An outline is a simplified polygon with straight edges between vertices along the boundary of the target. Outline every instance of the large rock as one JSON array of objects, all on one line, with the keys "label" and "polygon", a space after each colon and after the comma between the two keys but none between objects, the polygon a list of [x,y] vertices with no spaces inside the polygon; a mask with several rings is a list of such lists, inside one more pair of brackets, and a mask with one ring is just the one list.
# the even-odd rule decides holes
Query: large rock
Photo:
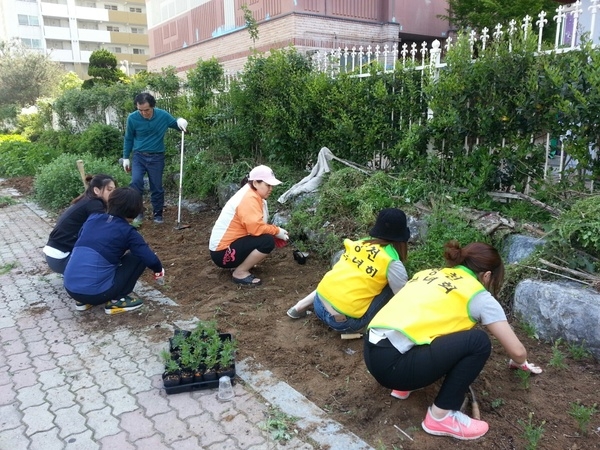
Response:
[{"label": "large rock", "polygon": [[561,338],[569,342],[580,344],[584,342],[585,347],[591,351],[596,358],[600,359],[600,294],[594,290],[572,282],[547,282],[527,279],[519,283],[515,291],[514,311],[521,315],[524,321],[534,326],[540,338],[546,340],[554,340]]},{"label": "large rock", "polygon": [[545,240],[524,235],[514,234],[507,236],[503,244],[503,255],[505,264],[510,264],[522,261],[533,253],[537,247],[544,244]]}]

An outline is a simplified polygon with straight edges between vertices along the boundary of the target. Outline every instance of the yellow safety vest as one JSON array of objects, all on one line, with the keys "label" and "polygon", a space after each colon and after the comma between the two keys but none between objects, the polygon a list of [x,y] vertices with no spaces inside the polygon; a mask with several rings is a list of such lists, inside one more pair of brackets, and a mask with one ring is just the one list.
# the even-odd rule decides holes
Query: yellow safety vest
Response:
[{"label": "yellow safety vest", "polygon": [[353,241],[346,239],[344,242],[345,252],[340,259],[329,272],[327,272],[317,287],[317,293],[320,298],[330,303],[336,311],[352,318],[361,318],[367,310],[375,296],[379,294],[388,283],[387,276],[387,270],[390,263],[399,260],[399,255],[392,245],[384,246],[362,242],[365,240]]},{"label": "yellow safety vest", "polygon": [[418,345],[431,343],[436,337],[470,329],[475,325],[476,321],[469,315],[468,304],[474,296],[485,289],[471,270],[463,266],[457,266],[452,268],[434,269],[425,270],[417,273],[375,316],[367,328],[380,328],[396,330],[402,333]]}]

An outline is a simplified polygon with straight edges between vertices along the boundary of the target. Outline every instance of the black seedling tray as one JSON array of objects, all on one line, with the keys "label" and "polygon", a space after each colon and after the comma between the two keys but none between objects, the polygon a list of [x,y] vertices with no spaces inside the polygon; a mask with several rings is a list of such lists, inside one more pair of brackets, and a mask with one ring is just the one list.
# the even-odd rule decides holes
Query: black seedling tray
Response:
[{"label": "black seedling tray", "polygon": [[[216,380],[187,383],[182,383],[178,385],[170,387],[163,387],[168,395],[199,390],[212,389],[219,387],[219,379],[221,375],[218,371]],[[231,340],[233,336],[229,333],[220,333],[219,336],[222,341]],[[235,362],[234,360],[233,369],[233,375],[230,371],[226,374],[230,376],[232,385],[234,384],[234,379],[236,372]]]}]

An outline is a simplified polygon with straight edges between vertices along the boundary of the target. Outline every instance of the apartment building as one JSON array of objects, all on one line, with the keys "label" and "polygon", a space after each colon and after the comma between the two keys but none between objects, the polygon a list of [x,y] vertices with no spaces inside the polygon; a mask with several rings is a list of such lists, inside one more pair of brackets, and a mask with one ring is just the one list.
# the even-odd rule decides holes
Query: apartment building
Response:
[{"label": "apartment building", "polygon": [[[148,62],[149,70],[154,71],[166,66],[175,66],[181,73],[194,67],[199,59],[207,60],[216,56],[226,70],[236,71],[242,69],[247,58],[253,51],[264,52],[293,45],[301,52],[365,46],[379,47],[416,43],[420,46],[423,41],[430,43],[435,39],[444,40],[449,32],[450,24],[437,16],[446,14],[447,0],[147,0],[148,14],[148,30],[151,53]],[[258,39],[253,42],[246,26],[242,5],[248,6],[258,26]]]},{"label": "apartment building", "polygon": [[114,53],[122,70],[131,75],[147,68],[146,61],[149,55],[146,16],[146,6],[143,0],[0,0],[0,39],[5,40],[17,38],[26,46],[36,50],[47,52],[53,60],[61,63],[67,70],[75,72],[83,78],[87,77],[89,58],[92,52],[99,49],[106,49]]}]

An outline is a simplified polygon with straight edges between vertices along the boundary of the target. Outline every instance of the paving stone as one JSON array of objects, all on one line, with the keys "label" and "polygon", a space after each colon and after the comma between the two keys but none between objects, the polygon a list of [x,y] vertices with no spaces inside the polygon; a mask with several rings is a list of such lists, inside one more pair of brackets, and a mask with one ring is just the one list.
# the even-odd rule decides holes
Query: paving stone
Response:
[{"label": "paving stone", "polygon": [[[71,372],[68,380],[71,386],[71,391],[76,392],[81,389],[88,388],[95,386],[96,382],[93,376],[89,372],[87,367],[85,370],[80,370],[76,372]],[[82,363],[84,366],[86,365]]]},{"label": "paving stone", "polygon": [[97,450],[101,447],[92,439],[92,432],[89,430],[84,431],[86,432],[80,434],[68,436],[65,440],[65,450]]},{"label": "paving stone", "polygon": [[114,416],[118,416],[124,412],[136,411],[139,407],[136,403],[136,399],[129,393],[125,387],[121,387],[120,389],[106,392],[105,396],[107,400],[107,404],[112,407]]},{"label": "paving stone", "polygon": [[44,385],[43,389],[47,390],[48,389],[66,384],[66,380],[61,368],[55,368],[54,369],[43,371],[39,373],[39,381]]},{"label": "paving stone", "polygon": [[120,377],[126,374],[130,374],[139,371],[137,364],[132,360],[131,356],[122,356],[124,357],[115,358],[110,361],[110,366]]},{"label": "paving stone", "polygon": [[53,413],[56,415],[55,422],[59,429],[59,436],[64,439],[69,436],[85,432],[88,428],[86,425],[86,417],[80,414],[79,409],[79,405],[75,405],[68,408],[59,409]]},{"label": "paving stone", "polygon": [[41,341],[32,342],[27,345],[27,350],[30,356],[32,357],[44,355],[47,355],[50,349],[46,341],[41,340]]},{"label": "paving stone", "polygon": [[34,406],[23,410],[23,421],[27,426],[26,435],[31,436],[38,432],[51,430],[54,426],[53,421],[55,416],[48,411],[49,405],[48,403],[44,403],[39,406]]},{"label": "paving stone", "polygon": [[146,412],[145,416],[150,418],[158,414],[164,413],[170,411],[170,407],[167,400],[165,393],[158,390],[152,390],[137,394],[137,400],[140,405],[145,409]]},{"label": "paving stone", "polygon": [[180,393],[168,397],[169,404],[171,408],[175,409],[179,418],[182,419],[195,415],[197,415],[202,412],[201,407],[197,399],[191,397],[191,393]]},{"label": "paving stone", "polygon": [[128,435],[124,431],[115,435],[105,437],[98,441],[102,449],[103,450],[136,450],[136,447],[132,444],[130,444]]},{"label": "paving stone", "polygon": [[63,385],[55,388],[51,388],[46,391],[46,395],[45,400],[50,403],[50,411],[54,412],[59,409],[65,408],[69,408],[76,405],[75,399],[75,395],[70,391],[68,385]]},{"label": "paving stone", "polygon": [[171,446],[173,448],[179,450],[196,450],[199,448],[198,439],[195,437],[190,437],[190,438],[183,440],[174,442]]},{"label": "paving stone", "polygon": [[18,404],[15,402],[7,405],[0,406],[0,430],[6,430],[15,428],[19,426],[21,419],[22,415],[18,408]]},{"label": "paving stone", "polygon": [[88,426],[94,430],[94,439],[96,440],[101,439],[107,436],[118,434],[121,430],[119,427],[119,420],[112,415],[110,407],[106,406],[104,409],[92,411],[86,414],[88,421]]},{"label": "paving stone", "polygon": [[11,372],[15,372],[30,368],[31,368],[31,360],[27,352],[20,353],[11,355],[6,358],[10,373]]},{"label": "paving stone", "polygon": [[[57,368],[57,360],[53,358],[53,357],[49,352],[47,354],[36,356],[32,359],[31,363],[35,368],[38,373],[44,371],[55,369]],[[45,342],[44,340],[40,342]]]},{"label": "paving stone", "polygon": [[20,408],[24,409],[28,408],[32,406],[39,406],[45,403],[44,397],[44,393],[41,389],[41,385],[37,384],[36,385],[25,387],[21,387],[18,391],[17,398],[20,403]]},{"label": "paving stone", "polygon": [[10,343],[10,345],[3,345],[3,351],[6,356],[15,355],[21,353],[26,353],[27,349],[24,342],[20,341],[17,340]]},{"label": "paving stone", "polygon": [[0,385],[0,406],[11,405],[15,400],[16,396],[16,392],[12,383],[8,383],[6,384]]},{"label": "paving stone", "polygon": [[120,427],[128,433],[132,441],[136,441],[143,438],[150,437],[157,431],[154,428],[154,423],[144,415],[144,411],[140,409],[132,412],[123,413],[120,417]]},{"label": "paving stone", "polygon": [[185,423],[178,420],[175,411],[170,411],[170,412],[154,416],[151,420],[153,421],[155,428],[164,436],[164,441],[168,444],[179,440],[186,439],[192,435],[190,431],[187,428]]},{"label": "paving stone", "polygon": [[156,450],[168,450],[172,448],[164,444],[160,435],[156,434],[154,436],[137,441],[135,442],[137,450],[145,450],[149,449]]},{"label": "paving stone", "polygon": [[29,368],[12,374],[12,380],[14,385],[14,389],[17,390],[21,389],[23,387],[28,387],[34,385],[38,383],[38,377],[36,372],[34,368]]},{"label": "paving stone", "polygon": [[260,444],[261,443],[265,443],[265,439],[261,431],[255,425],[248,421],[247,417],[242,414],[238,414],[230,418],[227,416],[221,419],[220,424],[223,428],[226,434],[235,437],[240,449],[246,449],[251,446]]},{"label": "paving stone", "polygon": [[65,445],[64,441],[58,437],[58,429],[54,428],[54,429],[44,432],[37,433],[31,437],[31,443],[30,450],[62,450]]},{"label": "paving stone", "polygon": [[190,432],[199,439],[200,445],[205,448],[215,443],[225,441],[228,437],[225,433],[224,429],[217,423],[215,423],[209,413],[205,413],[199,416],[190,417],[185,421],[188,423]]},{"label": "paving stone", "polygon": [[234,439],[230,438],[228,438],[228,439],[224,441],[217,444],[214,444],[208,447],[207,448],[207,449],[212,450],[235,450],[239,448],[236,443]]},{"label": "paving stone", "polygon": [[76,391],[76,400],[81,406],[81,411],[83,415],[91,411],[98,410],[102,409],[106,404],[106,400],[103,394],[99,390],[97,386],[94,385],[89,387],[80,389]]},{"label": "paving stone", "polygon": [[[21,426],[16,428],[6,429],[3,425],[0,429],[0,449],[21,450],[27,450],[30,443],[29,439],[25,435],[25,426]],[[0,424],[2,423],[3,419],[0,419]]]}]

